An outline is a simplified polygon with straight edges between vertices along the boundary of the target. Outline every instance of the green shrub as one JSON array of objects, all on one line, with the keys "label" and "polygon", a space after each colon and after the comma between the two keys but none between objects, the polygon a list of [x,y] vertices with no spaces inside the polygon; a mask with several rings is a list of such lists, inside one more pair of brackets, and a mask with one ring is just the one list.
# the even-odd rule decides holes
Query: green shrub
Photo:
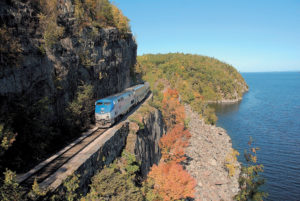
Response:
[{"label": "green shrub", "polygon": [[65,191],[65,199],[68,201],[72,201],[77,200],[79,199],[79,195],[76,192],[76,191],[79,187],[79,175],[73,174],[66,179],[63,184]]},{"label": "green shrub", "polygon": [[144,123],[143,122],[139,120],[139,116],[137,115],[131,115],[129,118],[130,121],[135,123],[138,124],[138,125],[140,129],[144,129]]},{"label": "green shrub", "polygon": [[123,152],[121,158],[114,161],[114,163],[107,167],[102,170],[92,178],[92,182],[90,186],[90,192],[81,200],[110,200],[114,201],[123,200],[144,200],[140,187],[136,185],[137,181],[136,174],[139,170],[139,163],[137,163],[135,156],[127,152]]},{"label": "green shrub", "polygon": [[43,38],[45,43],[45,47],[51,49],[59,40],[59,38],[63,36],[64,32],[64,28],[57,25],[57,18],[58,14],[57,7],[57,1],[55,0],[40,0],[39,2],[42,12],[38,15],[39,19],[39,23],[41,28],[43,32]]},{"label": "green shrub", "polygon": [[190,119],[191,118],[185,118],[184,121],[184,127],[187,129],[189,127]]},{"label": "green shrub", "polygon": [[8,125],[0,124],[0,139],[1,143],[0,148],[0,157],[11,145],[12,147],[13,142],[15,141],[16,135],[11,129]]},{"label": "green shrub", "polygon": [[74,16],[77,20],[79,27],[79,29],[81,29],[85,26],[104,27],[117,27],[122,35],[130,31],[129,21],[116,6],[111,4],[108,0],[75,0],[75,9]]},{"label": "green shrub", "polygon": [[88,126],[91,121],[91,117],[93,112],[94,107],[94,103],[93,96],[94,95],[93,90],[93,86],[91,85],[86,85],[80,86],[78,89],[76,96],[73,101],[69,104],[68,109],[71,119],[70,119],[73,123],[75,125],[80,128],[84,129]]},{"label": "green shrub", "polygon": [[46,191],[42,190],[39,185],[36,178],[35,177],[34,183],[33,183],[31,191],[29,192],[27,196],[32,200],[39,200],[37,199],[41,198],[46,195]]},{"label": "green shrub", "polygon": [[4,179],[1,183],[0,192],[0,200],[4,201],[21,200],[21,194],[22,196],[21,190],[22,190],[16,180],[16,173],[15,173],[10,170],[6,170],[6,172],[4,172]]},{"label": "green shrub", "polygon": [[128,32],[130,32],[129,19],[123,15],[122,11],[118,9],[115,5],[112,5],[112,11],[114,23],[117,28],[118,28],[122,35],[123,35]]},{"label": "green shrub", "polygon": [[215,113],[215,110],[212,108],[208,106],[204,109],[204,118],[206,123],[214,125],[215,123],[216,125],[217,117]]}]

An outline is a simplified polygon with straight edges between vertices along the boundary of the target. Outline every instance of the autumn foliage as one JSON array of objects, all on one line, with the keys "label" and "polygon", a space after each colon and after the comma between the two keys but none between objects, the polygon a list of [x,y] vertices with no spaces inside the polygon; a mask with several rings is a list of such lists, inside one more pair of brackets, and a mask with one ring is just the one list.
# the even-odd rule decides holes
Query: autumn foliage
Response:
[{"label": "autumn foliage", "polygon": [[162,199],[167,201],[172,200],[177,200],[183,198],[189,197],[193,197],[194,195],[195,180],[189,174],[181,165],[175,162],[169,163],[160,163],[158,166],[154,165],[151,170],[148,176],[149,179],[153,179],[155,181],[154,188],[154,192],[160,195]]},{"label": "autumn foliage", "polygon": [[185,152],[184,152],[189,143],[188,141],[191,135],[190,134],[188,130],[184,128],[184,125],[180,124],[176,124],[169,132],[160,139],[159,146],[161,150],[162,156],[162,160],[165,162],[173,161],[178,163],[186,159],[185,155],[184,157]]},{"label": "autumn foliage", "polygon": [[186,159],[185,154],[185,150],[189,143],[191,135],[184,125],[185,113],[184,106],[180,104],[178,91],[171,89],[167,89],[164,93],[162,108],[163,117],[169,131],[160,140],[159,145],[162,155],[159,165],[154,165],[148,175],[148,184],[152,184],[153,192],[156,196],[152,196],[153,200],[176,200],[190,197],[194,197],[196,181],[192,177],[183,167],[180,163]]},{"label": "autumn foliage", "polygon": [[176,91],[178,90],[168,88],[164,93],[162,104],[162,111],[164,118],[166,124],[168,128],[171,128],[173,125],[178,124],[183,124],[184,122],[185,117],[184,106],[180,104],[179,99],[179,93]]}]

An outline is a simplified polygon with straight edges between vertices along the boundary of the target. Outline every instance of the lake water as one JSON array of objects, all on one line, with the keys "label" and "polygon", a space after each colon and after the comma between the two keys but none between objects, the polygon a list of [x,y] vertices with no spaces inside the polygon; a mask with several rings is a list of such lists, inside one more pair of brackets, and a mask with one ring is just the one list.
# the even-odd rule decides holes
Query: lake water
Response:
[{"label": "lake water", "polygon": [[217,125],[226,129],[232,139],[233,147],[241,153],[239,160],[243,163],[243,153],[246,148],[250,135],[253,138],[257,147],[262,148],[258,153],[258,162],[263,164],[265,168],[263,174],[266,181],[264,188],[270,195],[266,200],[275,201],[300,200],[300,72],[285,72],[283,73],[246,73],[242,74],[248,85],[250,90],[244,95],[243,99],[240,103],[224,106],[217,106],[216,111],[218,118]]}]

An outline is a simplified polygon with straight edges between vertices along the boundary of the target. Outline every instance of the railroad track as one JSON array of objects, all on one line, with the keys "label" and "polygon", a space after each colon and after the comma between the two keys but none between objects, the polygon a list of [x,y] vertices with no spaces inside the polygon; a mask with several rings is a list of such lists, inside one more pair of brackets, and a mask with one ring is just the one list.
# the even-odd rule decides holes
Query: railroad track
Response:
[{"label": "railroad track", "polygon": [[105,129],[97,128],[89,134],[85,135],[76,140],[71,144],[60,152],[49,159],[43,162],[37,166],[27,173],[18,177],[18,180],[21,185],[26,188],[31,188],[34,181],[36,179],[39,184],[56,171],[87,146],[97,138],[103,133],[107,130]]},{"label": "railroad track", "polygon": [[[82,150],[86,147],[107,130],[109,128],[102,128],[96,127],[85,133],[79,138],[63,149],[51,157],[36,166],[28,172],[24,174],[16,176],[18,181],[25,189],[31,189],[35,179],[36,179],[38,183],[42,183],[46,179],[79,153]],[[121,120],[117,121],[114,125],[116,125],[128,118],[126,117],[136,111],[144,102],[152,97],[151,93],[146,96],[146,98],[142,101],[134,108],[127,114],[122,117]]]}]

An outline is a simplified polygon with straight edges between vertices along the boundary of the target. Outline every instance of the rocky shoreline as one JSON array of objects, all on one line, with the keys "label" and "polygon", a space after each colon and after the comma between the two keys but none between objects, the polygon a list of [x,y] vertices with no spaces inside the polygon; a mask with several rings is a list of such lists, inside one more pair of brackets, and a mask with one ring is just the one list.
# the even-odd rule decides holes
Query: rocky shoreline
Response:
[{"label": "rocky shoreline", "polygon": [[243,95],[249,91],[249,89],[247,85],[246,85],[243,90],[242,92],[242,96],[240,97],[237,96],[237,93],[235,93],[235,97],[237,97],[233,99],[229,99],[213,100],[209,100],[205,102],[208,104],[233,104],[239,102],[243,99]]},{"label": "rocky shoreline", "polygon": [[186,105],[185,110],[187,117],[190,121],[188,126],[191,134],[190,144],[186,151],[187,158],[187,162],[185,166],[187,170],[197,181],[195,200],[208,201],[214,201],[221,200],[226,201],[233,200],[233,196],[236,195],[239,190],[238,179],[240,171],[240,164],[236,160],[233,165],[237,167],[234,174],[231,178],[226,167],[226,158],[232,151],[232,144],[229,136],[224,129],[214,126],[206,124],[203,121],[196,112],[192,111],[191,107]]},{"label": "rocky shoreline", "polygon": [[242,96],[241,98],[233,99],[226,99],[215,101],[206,101],[206,103],[211,104],[233,104],[238,102],[242,100]]}]

